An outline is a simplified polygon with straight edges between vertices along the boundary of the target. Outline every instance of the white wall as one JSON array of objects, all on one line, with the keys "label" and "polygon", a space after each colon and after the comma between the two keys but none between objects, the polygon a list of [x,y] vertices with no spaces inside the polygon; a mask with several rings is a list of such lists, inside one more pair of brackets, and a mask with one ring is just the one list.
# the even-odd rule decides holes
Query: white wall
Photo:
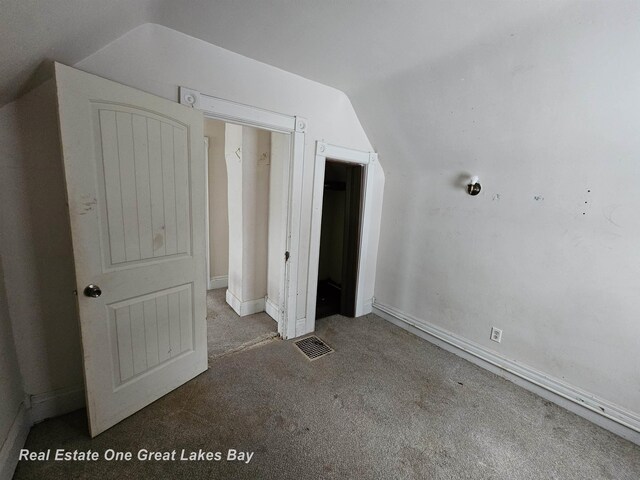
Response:
[{"label": "white wall", "polygon": [[[2,258],[0,255],[0,400],[0,449],[0,479],[10,478],[17,462],[15,448],[21,448],[27,427],[18,436],[21,411],[24,415],[22,379],[20,373],[12,333],[5,290],[2,262]],[[0,201],[3,196],[0,190]]]},{"label": "white wall", "polygon": [[[229,236],[230,253],[229,266],[229,285],[227,293],[227,301],[238,314],[242,316],[264,310],[267,289],[269,194],[269,184],[271,141],[271,132],[249,127],[227,124],[225,128],[225,156],[228,174]],[[251,307],[242,304],[251,303]]]},{"label": "white wall", "polygon": [[78,408],[83,405],[82,366],[74,291],[75,287],[67,209],[58,135],[57,114],[53,81],[48,81],[20,99],[0,108],[0,242],[0,479],[10,478],[17,461],[17,449],[23,447],[31,422]]},{"label": "white wall", "polygon": [[54,81],[48,81],[22,98],[0,109],[0,182],[2,218],[2,235],[1,252],[8,310],[11,319],[19,363],[26,394],[37,396],[61,390],[82,400],[82,365],[76,307],[75,283],[66,196],[60,151]]},{"label": "white wall", "polygon": [[[243,288],[242,280],[243,248],[244,237],[243,232],[243,205],[242,188],[228,188],[228,232],[229,236],[228,289],[241,303]],[[224,146],[228,185],[235,186],[242,185],[243,170],[242,165],[242,127],[234,124],[225,124],[225,135]]]},{"label": "white wall", "polygon": [[[640,72],[638,6],[613,2],[578,2],[540,20],[502,30],[438,61],[404,71],[388,81],[367,87],[351,97],[386,169],[385,200],[376,285],[376,300],[558,379],[640,415],[640,372],[638,368],[640,292],[640,187],[640,134]],[[461,181],[469,174],[478,174],[484,189],[478,197],[467,196]],[[492,324],[504,330],[501,345],[488,340]]]},{"label": "white wall", "polygon": [[[2,152],[0,180],[4,196],[2,229],[5,234],[2,247],[6,291],[18,358],[26,393],[45,395],[55,392],[54,399],[65,398],[65,408],[82,405],[82,366],[76,313],[75,284],[59,145],[53,82],[48,82],[21,100],[0,108],[0,148]],[[185,85],[209,94],[287,114],[303,116],[309,120],[305,153],[303,214],[302,221],[300,301],[305,302],[310,203],[315,141],[323,139],[334,144],[365,150],[371,147],[347,97],[339,91],[236,54],[157,25],[146,23],[75,65],[81,69],[175,101],[178,97],[178,85]],[[371,283],[368,295],[373,296],[373,276],[369,275]],[[377,244],[377,232],[373,232],[369,241]],[[366,261],[375,266],[375,253]]]},{"label": "white wall", "polygon": [[229,249],[229,228],[228,217],[227,176],[224,147],[225,129],[225,122],[205,118],[204,127],[205,136],[209,137],[208,170],[209,216],[209,233],[210,277],[219,279],[228,275]]},{"label": "white wall", "polygon": [[269,186],[271,135],[268,131],[247,127],[243,127],[242,143],[243,147],[242,164],[243,174],[242,178],[243,238],[243,284],[242,301],[262,299],[267,295],[267,252],[268,230]]}]

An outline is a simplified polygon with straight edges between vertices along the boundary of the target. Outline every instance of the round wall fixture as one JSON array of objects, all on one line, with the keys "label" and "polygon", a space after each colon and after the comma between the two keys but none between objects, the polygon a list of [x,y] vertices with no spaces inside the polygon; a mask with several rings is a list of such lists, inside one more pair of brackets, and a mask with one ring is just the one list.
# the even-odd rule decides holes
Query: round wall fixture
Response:
[{"label": "round wall fixture", "polygon": [[479,177],[475,176],[470,179],[468,186],[467,184],[467,190],[470,195],[475,196],[479,194],[481,190],[481,186],[479,182]]}]

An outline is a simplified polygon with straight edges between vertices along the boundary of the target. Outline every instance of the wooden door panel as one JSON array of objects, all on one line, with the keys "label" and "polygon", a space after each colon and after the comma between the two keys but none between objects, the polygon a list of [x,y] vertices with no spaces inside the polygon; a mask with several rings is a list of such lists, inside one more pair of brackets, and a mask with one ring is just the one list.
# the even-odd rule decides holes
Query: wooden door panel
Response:
[{"label": "wooden door panel", "polygon": [[183,353],[194,350],[193,285],[188,284],[117,303],[108,305],[110,320],[110,341],[112,345],[112,359],[114,366],[114,387],[119,386],[134,377],[143,374],[159,365],[171,360]]},{"label": "wooden door panel", "polygon": [[97,144],[98,170],[103,213],[100,221],[104,245],[105,264],[107,268],[124,266],[144,260],[181,255],[189,255],[191,250],[190,192],[186,126],[172,122],[156,114],[125,106],[94,103],[94,123],[97,138],[101,141]]},{"label": "wooden door panel", "polygon": [[[68,197],[78,294],[78,303],[84,360],[87,405],[91,434],[95,436],[203,371],[207,368],[205,254],[205,175],[202,113],[155,96],[56,63],[60,127]],[[87,284],[99,285],[103,294],[95,299],[81,294]]]}]

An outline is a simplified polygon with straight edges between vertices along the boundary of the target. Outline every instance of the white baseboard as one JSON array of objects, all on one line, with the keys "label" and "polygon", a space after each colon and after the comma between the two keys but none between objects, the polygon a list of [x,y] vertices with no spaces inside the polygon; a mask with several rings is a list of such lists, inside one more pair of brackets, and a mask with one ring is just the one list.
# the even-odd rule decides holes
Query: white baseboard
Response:
[{"label": "white baseboard", "polygon": [[28,410],[22,402],[10,428],[6,438],[2,444],[0,451],[0,480],[10,480],[12,477],[18,462],[19,452],[23,447],[26,441],[31,425],[31,421]]},{"label": "white baseboard", "polygon": [[224,276],[220,276],[212,277],[209,279],[208,286],[208,290],[210,290],[229,287],[228,286],[228,277],[229,276],[225,275]]},{"label": "white baseboard", "polygon": [[244,302],[239,299],[228,290],[226,292],[226,301],[240,317],[245,316],[260,312],[265,311],[265,297],[253,300],[245,301]]},{"label": "white baseboard", "polygon": [[83,386],[76,386],[31,396],[30,399],[31,406],[30,407],[31,419],[34,424],[49,418],[65,414],[85,407],[85,396]]},{"label": "white baseboard", "polygon": [[628,440],[640,445],[640,415],[535,369],[501,356],[480,345],[467,340],[430,323],[407,314],[393,307],[376,302],[373,303],[373,312],[386,320],[479,366],[495,373],[584,418]]},{"label": "white baseboard", "polygon": [[25,402],[21,404],[18,412],[4,442],[0,449],[0,480],[10,480],[18,463],[19,451],[24,445],[31,426],[48,418],[59,416],[85,407],[85,398],[83,385],[68,388],[26,397]]},{"label": "white baseboard", "polygon": [[280,316],[281,312],[279,307],[277,303],[266,297],[265,300],[265,310],[267,314],[277,322],[281,321],[280,320]]}]

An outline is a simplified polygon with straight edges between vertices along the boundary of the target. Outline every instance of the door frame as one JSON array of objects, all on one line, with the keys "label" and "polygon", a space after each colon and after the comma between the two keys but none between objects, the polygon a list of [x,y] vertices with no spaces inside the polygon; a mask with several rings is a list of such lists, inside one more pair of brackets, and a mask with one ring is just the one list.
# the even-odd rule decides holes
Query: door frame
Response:
[{"label": "door frame", "polygon": [[204,138],[204,148],[205,170],[205,179],[207,180],[205,213],[206,217],[206,223],[205,227],[206,237],[205,239],[206,243],[205,249],[206,257],[206,279],[207,291],[211,289],[210,246],[209,203],[209,187],[208,183],[209,175],[209,165],[208,167],[209,159],[209,152],[210,138],[205,135]]},{"label": "door frame", "polygon": [[[278,322],[278,332],[284,339],[293,338],[303,333],[296,331],[296,312],[298,281],[298,264],[301,257],[299,248],[305,137],[307,122],[306,118],[278,113],[233,101],[204,94],[196,90],[180,86],[179,91],[180,103],[201,110],[206,118],[224,121],[246,126],[259,128],[273,132],[290,134],[291,142],[291,155],[288,172],[288,190],[286,194],[286,216],[287,220],[285,249],[282,253],[283,258],[281,276],[283,280],[281,299],[282,303]],[[285,252],[289,252],[289,259],[285,262]]]},{"label": "door frame", "polygon": [[311,226],[306,314],[306,332],[314,332],[315,325],[321,230],[322,210],[324,191],[324,182],[325,168],[327,159],[334,161],[360,165],[364,167],[362,190],[362,204],[360,220],[358,268],[356,286],[356,304],[355,313],[357,317],[371,312],[371,303],[362,297],[364,279],[362,274],[364,265],[363,259],[369,255],[368,244],[365,240],[369,237],[372,223],[373,199],[370,189],[373,184],[374,169],[370,165],[378,159],[376,152],[367,152],[334,145],[318,141],[316,145],[312,201]]}]

